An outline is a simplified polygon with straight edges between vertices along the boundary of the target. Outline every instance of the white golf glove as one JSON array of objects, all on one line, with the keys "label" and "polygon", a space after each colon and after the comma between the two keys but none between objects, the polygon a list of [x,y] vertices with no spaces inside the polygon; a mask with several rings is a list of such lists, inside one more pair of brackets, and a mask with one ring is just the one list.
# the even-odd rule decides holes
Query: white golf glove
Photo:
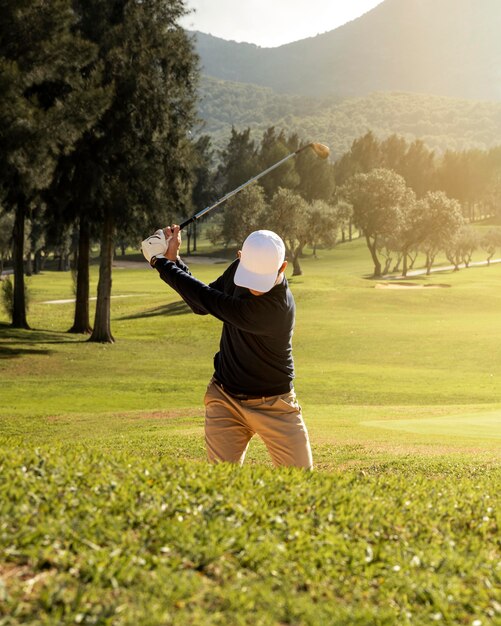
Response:
[{"label": "white golf glove", "polygon": [[158,229],[154,234],[144,240],[141,245],[143,254],[147,261],[149,262],[153,256],[164,256],[168,247],[168,240],[166,240],[164,232],[162,229]]}]

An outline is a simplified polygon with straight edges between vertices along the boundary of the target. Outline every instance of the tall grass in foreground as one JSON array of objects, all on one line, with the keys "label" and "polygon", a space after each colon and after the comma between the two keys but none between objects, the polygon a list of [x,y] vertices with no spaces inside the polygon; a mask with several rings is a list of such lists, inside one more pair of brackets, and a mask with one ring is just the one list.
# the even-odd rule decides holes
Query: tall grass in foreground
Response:
[{"label": "tall grass in foreground", "polygon": [[361,471],[334,472],[330,475],[261,468],[210,467],[184,462],[173,463],[167,457],[142,459],[128,451],[103,453],[78,444],[72,451],[0,451],[1,567],[0,624],[23,624],[203,625],[342,624],[491,624],[499,610],[499,519],[495,510],[495,473],[444,463],[417,463],[410,469],[393,461]]}]

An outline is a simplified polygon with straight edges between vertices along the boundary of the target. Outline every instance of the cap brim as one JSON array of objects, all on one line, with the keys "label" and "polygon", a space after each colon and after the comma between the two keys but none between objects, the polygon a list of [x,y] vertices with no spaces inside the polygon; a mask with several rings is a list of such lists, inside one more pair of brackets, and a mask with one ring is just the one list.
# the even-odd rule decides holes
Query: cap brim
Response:
[{"label": "cap brim", "polygon": [[248,271],[240,262],[236,270],[234,277],[234,283],[238,286],[265,293],[272,289],[277,278],[277,272],[269,274],[258,274]]}]

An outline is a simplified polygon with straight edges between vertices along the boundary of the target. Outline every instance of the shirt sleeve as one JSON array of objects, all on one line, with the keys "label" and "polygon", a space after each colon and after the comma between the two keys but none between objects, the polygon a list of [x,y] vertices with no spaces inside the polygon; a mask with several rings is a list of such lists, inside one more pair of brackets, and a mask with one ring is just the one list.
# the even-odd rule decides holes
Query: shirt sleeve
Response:
[{"label": "shirt sleeve", "polygon": [[226,294],[214,286],[222,286],[219,278],[208,286],[192,276],[175,263],[166,259],[159,259],[155,265],[155,267],[164,281],[182,296],[191,308],[195,307],[212,315],[221,321],[229,323],[244,331],[259,335],[271,334],[270,321],[270,302],[263,296],[237,297]]},{"label": "shirt sleeve", "polygon": [[[194,313],[198,315],[206,315],[210,312],[200,307],[194,302],[189,299],[189,297],[180,293],[183,300],[188,306],[192,311]],[[191,273],[187,265],[183,262],[181,258],[178,257],[175,263],[178,268],[182,271],[191,276]]]}]

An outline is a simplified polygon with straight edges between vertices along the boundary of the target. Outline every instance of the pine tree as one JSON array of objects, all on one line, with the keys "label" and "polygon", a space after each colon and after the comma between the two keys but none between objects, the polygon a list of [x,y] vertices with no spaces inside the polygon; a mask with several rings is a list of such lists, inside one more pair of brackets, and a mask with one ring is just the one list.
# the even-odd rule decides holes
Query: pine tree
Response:
[{"label": "pine tree", "polygon": [[255,143],[250,136],[250,127],[241,132],[239,132],[232,127],[230,138],[224,150],[220,152],[221,164],[218,171],[218,175],[221,181],[221,193],[226,193],[234,189],[256,175],[259,171],[258,154]]},{"label": "pine tree", "polygon": [[54,0],[48,3],[43,0],[0,0],[0,94],[0,141],[2,148],[0,155],[0,184],[4,206],[15,214],[13,257],[15,281],[12,326],[19,328],[29,328],[26,318],[23,245],[25,232],[25,219],[27,208],[40,191],[49,187],[59,156],[69,152],[83,132],[93,124],[105,105],[106,93],[95,87],[93,74],[87,71],[95,59],[96,47],[73,34],[75,17],[70,0]]},{"label": "pine tree", "polygon": [[113,101],[98,123],[80,142],[75,153],[74,187],[83,190],[79,200],[88,210],[92,220],[100,225],[101,239],[101,253],[96,312],[91,341],[112,342],[110,311],[113,253],[117,226],[124,237],[141,229],[144,235],[164,222],[169,215],[182,214],[189,199],[191,170],[188,130],[194,122],[194,107],[197,76],[197,60],[190,40],[177,21],[186,12],[182,0],[151,0],[145,3],[134,0],[83,0],[76,4],[82,36],[97,44],[103,69],[103,82],[114,86]]}]

